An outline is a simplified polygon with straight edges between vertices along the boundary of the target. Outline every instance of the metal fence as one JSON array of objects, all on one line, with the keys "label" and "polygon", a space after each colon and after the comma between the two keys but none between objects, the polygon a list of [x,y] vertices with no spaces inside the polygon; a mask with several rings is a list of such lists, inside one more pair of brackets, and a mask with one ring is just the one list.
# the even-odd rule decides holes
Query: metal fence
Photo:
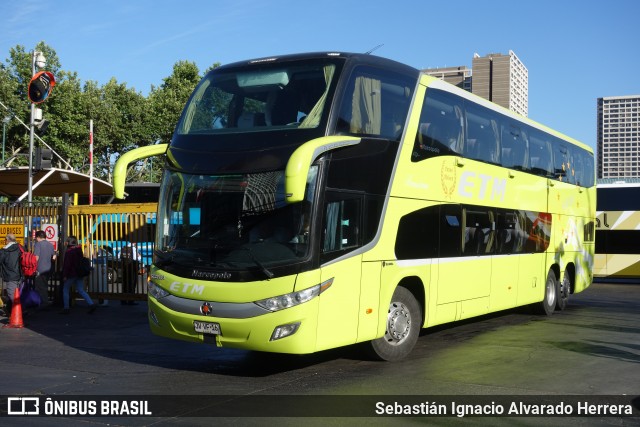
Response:
[{"label": "metal fence", "polygon": [[134,300],[146,298],[146,288],[147,276],[152,259],[156,224],[157,203],[144,203],[140,204],[128,204],[81,206],[70,206],[68,210],[68,226],[69,234],[77,237],[84,250],[86,256],[90,257],[94,268],[87,281],[89,294],[100,299]]},{"label": "metal fence", "polygon": [[153,251],[157,203],[131,203],[123,204],[70,206],[65,202],[42,204],[34,203],[21,205],[0,203],[0,239],[10,233],[15,234],[22,245],[31,250],[35,241],[35,231],[44,230],[49,240],[60,254],[55,263],[49,286],[50,298],[59,299],[64,251],[64,241],[69,236],[75,236],[83,248],[86,257],[91,258],[93,267],[92,273],[86,280],[87,290],[91,296],[100,300],[133,300],[146,298],[146,282]]}]

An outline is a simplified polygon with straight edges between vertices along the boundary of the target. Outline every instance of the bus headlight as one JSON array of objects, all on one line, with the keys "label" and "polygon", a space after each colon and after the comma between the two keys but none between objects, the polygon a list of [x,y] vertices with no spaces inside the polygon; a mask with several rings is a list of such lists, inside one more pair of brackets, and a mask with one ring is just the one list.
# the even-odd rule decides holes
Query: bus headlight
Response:
[{"label": "bus headlight", "polygon": [[150,280],[148,283],[148,294],[152,296],[156,299],[160,299],[170,295],[169,292],[168,292]]},{"label": "bus headlight", "polygon": [[273,312],[296,306],[307,302],[316,297],[330,287],[333,281],[333,277],[323,283],[304,290],[256,301],[254,303],[265,309]]}]

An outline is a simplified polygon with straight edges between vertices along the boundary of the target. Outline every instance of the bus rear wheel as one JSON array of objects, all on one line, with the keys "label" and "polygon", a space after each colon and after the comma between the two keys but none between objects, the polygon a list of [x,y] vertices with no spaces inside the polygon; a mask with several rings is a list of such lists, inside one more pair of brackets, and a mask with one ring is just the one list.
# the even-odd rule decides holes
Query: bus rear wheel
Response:
[{"label": "bus rear wheel", "polygon": [[549,270],[545,286],[544,298],[541,302],[536,304],[536,311],[540,314],[546,315],[548,316],[552,315],[555,309],[559,293],[559,286],[558,281],[555,274],[553,270]]},{"label": "bus rear wheel", "polygon": [[559,289],[557,299],[556,308],[561,311],[567,307],[569,298],[573,284],[572,282],[570,273],[566,270],[563,276],[563,280],[559,284]]},{"label": "bus rear wheel", "polygon": [[386,328],[384,336],[369,342],[372,355],[376,358],[381,360],[392,361],[400,360],[406,357],[411,351],[417,341],[421,327],[422,315],[420,305],[410,291],[403,287],[397,287],[394,293],[389,307],[386,324]]}]

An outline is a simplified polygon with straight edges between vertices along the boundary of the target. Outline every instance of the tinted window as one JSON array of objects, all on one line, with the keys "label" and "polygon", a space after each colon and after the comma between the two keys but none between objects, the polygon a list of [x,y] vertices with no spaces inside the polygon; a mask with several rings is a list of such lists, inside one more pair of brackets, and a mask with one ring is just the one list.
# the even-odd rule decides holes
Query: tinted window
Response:
[{"label": "tinted window", "polygon": [[[419,210],[402,217],[399,224],[395,247],[395,253],[398,259],[419,259],[441,257],[479,256],[498,254],[537,253],[543,252],[549,247],[552,221],[551,214],[520,210],[490,209],[480,206],[444,204]],[[585,235],[585,241],[590,236]]]},{"label": "tinted window", "polygon": [[596,253],[605,254],[638,254],[640,251],[637,243],[640,239],[640,231],[634,230],[607,230],[596,230],[595,249]]},{"label": "tinted window", "polygon": [[418,131],[416,136],[412,161],[416,162],[428,158],[443,155],[454,155],[460,153],[462,149],[463,123],[463,107],[462,100],[458,97],[444,92],[428,88],[421,113]]},{"label": "tinted window", "polygon": [[426,92],[412,154],[412,161],[416,162],[441,155],[463,155],[468,158],[527,172],[541,176],[587,187],[593,187],[595,179],[593,154],[581,148],[568,143],[561,139],[500,113],[439,89],[428,88]]},{"label": "tinted window", "polygon": [[438,257],[438,248],[439,244],[438,237],[439,211],[439,206],[435,206],[416,211],[401,218],[399,225],[395,248],[395,254],[398,259],[412,259],[433,258]]},{"label": "tinted window", "polygon": [[347,193],[328,192],[323,221],[322,252],[322,261],[326,262],[331,259],[335,258],[359,246],[361,222],[361,205],[362,199],[360,196]]},{"label": "tinted window", "polygon": [[553,166],[552,162],[551,145],[545,135],[540,132],[534,130],[530,135],[529,144],[529,148],[530,168],[532,173],[547,177],[552,177]]},{"label": "tinted window", "polygon": [[463,208],[465,223],[464,246],[463,251],[464,255],[481,255],[493,252],[493,221],[493,212],[481,207],[469,207],[464,209]]},{"label": "tinted window", "polygon": [[594,180],[595,176],[593,155],[585,150],[579,149],[580,148],[574,150],[574,157],[576,176],[576,184],[585,187],[590,187],[594,185]]},{"label": "tinted window", "polygon": [[521,237],[518,233],[518,217],[515,211],[499,209],[496,213],[496,227],[495,237],[496,253],[505,254],[516,253],[523,245],[518,241]]},{"label": "tinted window", "polygon": [[562,182],[575,183],[575,166],[573,163],[571,153],[565,143],[555,138],[553,139],[554,155],[554,178]]},{"label": "tinted window", "polygon": [[461,255],[462,233],[462,216],[461,207],[458,205],[442,205],[440,211],[440,257],[456,257]]},{"label": "tinted window", "polygon": [[497,164],[500,162],[499,155],[499,124],[500,116],[491,110],[469,102],[465,102],[466,112],[466,140],[464,150],[465,157],[490,163]]},{"label": "tinted window", "polygon": [[378,136],[399,141],[402,134],[415,84],[415,80],[406,76],[369,67],[358,67],[354,71],[347,85],[336,128],[336,133]]},{"label": "tinted window", "polygon": [[528,170],[528,144],[526,135],[521,125],[508,119],[504,119],[501,125],[501,164],[506,167],[521,170]]}]

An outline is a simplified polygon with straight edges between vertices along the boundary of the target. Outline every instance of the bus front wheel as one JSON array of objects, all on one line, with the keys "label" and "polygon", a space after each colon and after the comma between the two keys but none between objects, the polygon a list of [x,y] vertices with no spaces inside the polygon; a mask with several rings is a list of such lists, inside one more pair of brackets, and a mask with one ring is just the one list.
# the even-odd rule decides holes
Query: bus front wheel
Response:
[{"label": "bus front wheel", "polygon": [[559,286],[558,281],[555,274],[553,270],[549,270],[545,286],[544,298],[541,302],[537,304],[537,310],[536,310],[539,314],[548,315],[546,316],[552,315],[555,309],[559,293]]},{"label": "bus front wheel", "polygon": [[403,287],[397,287],[394,293],[389,307],[386,324],[386,328],[384,336],[370,342],[370,348],[374,357],[381,360],[391,361],[400,360],[407,356],[411,351],[417,341],[421,327],[422,315],[420,305],[410,291]]}]

